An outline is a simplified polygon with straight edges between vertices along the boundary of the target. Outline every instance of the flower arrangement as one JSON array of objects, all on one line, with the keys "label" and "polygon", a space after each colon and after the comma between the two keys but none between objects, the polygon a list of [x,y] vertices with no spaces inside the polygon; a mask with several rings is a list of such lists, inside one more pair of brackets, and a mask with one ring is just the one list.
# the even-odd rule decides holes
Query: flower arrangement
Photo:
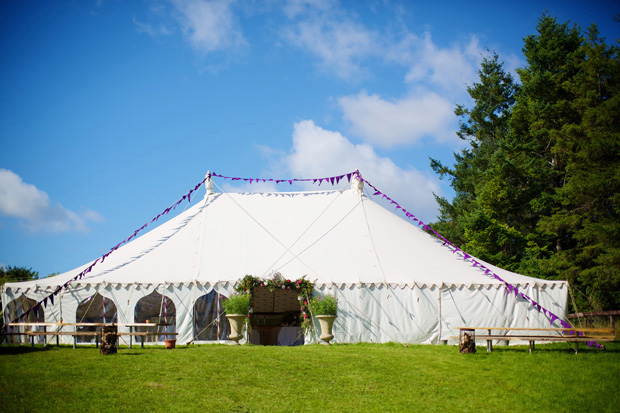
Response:
[{"label": "flower arrangement", "polygon": [[315,315],[337,315],[338,304],[338,300],[333,296],[322,296],[324,297],[319,296],[311,298],[309,303],[311,311]]},{"label": "flower arrangement", "polygon": [[248,293],[233,293],[223,304],[225,310],[228,315],[235,314],[249,314],[250,310],[251,299],[251,295]]},{"label": "flower arrangement", "polygon": [[250,294],[250,308],[252,305],[252,300],[251,296],[254,288],[264,287],[268,289],[272,292],[276,290],[291,290],[296,292],[300,301],[301,323],[305,331],[308,331],[310,327],[309,297],[312,297],[315,285],[314,283],[307,280],[304,276],[296,280],[286,279],[278,272],[272,274],[270,278],[262,279],[251,275],[247,275],[237,283],[235,290],[240,294]]},{"label": "flower arrangement", "polygon": [[251,293],[254,288],[261,287],[265,287],[272,292],[278,289],[285,290],[290,290],[297,291],[298,295],[311,295],[314,289],[314,283],[311,282],[305,279],[305,276],[296,280],[286,279],[278,272],[271,274],[271,278],[262,279],[251,275],[246,275],[237,285],[235,289],[237,292],[244,293],[248,292]]}]

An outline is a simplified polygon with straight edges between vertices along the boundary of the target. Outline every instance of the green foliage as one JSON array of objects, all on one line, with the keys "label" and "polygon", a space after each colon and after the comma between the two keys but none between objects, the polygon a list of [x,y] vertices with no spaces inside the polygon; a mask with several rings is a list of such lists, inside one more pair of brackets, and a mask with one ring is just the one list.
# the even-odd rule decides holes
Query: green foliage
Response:
[{"label": "green foliage", "polygon": [[455,191],[453,202],[438,197],[441,217],[433,227],[468,253],[502,267],[536,277],[568,280],[576,294],[578,310],[612,310],[620,308],[620,121],[620,59],[618,46],[606,46],[594,24],[585,33],[578,27],[559,23],[552,16],[542,15],[535,34],[525,37],[523,50],[528,65],[517,70],[522,83],[517,87],[503,70],[496,55],[483,61],[479,82],[467,89],[475,104],[472,108],[457,107],[455,112],[462,118],[458,136],[469,141],[471,147],[455,155],[456,164],[450,169],[433,160],[430,164],[441,177],[448,176]]},{"label": "green foliage", "polygon": [[268,289],[272,292],[277,289],[290,290],[296,291],[301,297],[311,296],[314,289],[314,283],[311,282],[303,277],[296,280],[286,279],[278,272],[276,272],[269,278],[262,279],[251,275],[247,275],[237,283],[235,290],[238,292],[252,292],[254,288],[260,287],[264,287]]},{"label": "green foliage", "polygon": [[301,324],[305,331],[309,331],[310,327],[309,299],[312,295],[314,290],[315,284],[306,279],[305,276],[296,280],[286,279],[278,271],[269,278],[262,279],[251,275],[247,275],[237,283],[235,290],[241,294],[248,294],[250,297],[250,313],[252,305],[252,296],[254,289],[263,287],[268,289],[272,292],[276,290],[290,290],[296,292],[300,303],[301,319]]},{"label": "green foliage", "polygon": [[223,304],[225,310],[228,315],[235,314],[241,314],[245,315],[249,314],[251,299],[250,293],[233,293]]},{"label": "green foliage", "polygon": [[122,345],[117,355],[101,356],[95,347],[70,347],[42,346],[0,347],[0,404],[5,412],[30,411],[244,411],[301,412],[324,411],[348,412],[359,411],[394,412],[447,410],[504,411],[508,412],[615,411],[620,402],[620,343],[609,343],[607,352],[583,348],[577,356],[565,343],[537,346],[534,354],[528,354],[527,346],[505,348],[498,346],[489,354],[479,348],[477,354],[459,354],[456,346],[410,345],[406,348],[399,344],[335,344],[330,346],[310,345],[297,347],[206,345],[179,346],[172,351],[160,347],[130,350]]},{"label": "green foliage", "polygon": [[39,278],[39,274],[37,271],[33,271],[32,268],[19,267],[15,266],[10,266],[6,267],[0,267],[0,286],[7,282],[17,282],[35,280]]},{"label": "green foliage", "polygon": [[318,296],[311,298],[310,303],[310,308],[313,315],[337,315],[338,304],[338,300],[333,296]]}]

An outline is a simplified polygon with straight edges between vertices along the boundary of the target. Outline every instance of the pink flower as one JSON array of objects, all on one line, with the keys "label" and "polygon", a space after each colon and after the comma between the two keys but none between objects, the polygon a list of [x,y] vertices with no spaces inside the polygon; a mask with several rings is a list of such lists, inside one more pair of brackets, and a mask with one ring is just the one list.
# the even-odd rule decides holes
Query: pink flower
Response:
[{"label": "pink flower", "polygon": [[264,286],[261,282],[260,287],[264,287]]},{"label": "pink flower", "polygon": [[287,279],[286,282],[289,283],[292,281],[289,279]]},{"label": "pink flower", "polygon": [[308,305],[308,301],[304,301],[304,305]]},{"label": "pink flower", "polygon": [[303,315],[304,319],[308,318],[307,317],[307,316],[304,312]]}]

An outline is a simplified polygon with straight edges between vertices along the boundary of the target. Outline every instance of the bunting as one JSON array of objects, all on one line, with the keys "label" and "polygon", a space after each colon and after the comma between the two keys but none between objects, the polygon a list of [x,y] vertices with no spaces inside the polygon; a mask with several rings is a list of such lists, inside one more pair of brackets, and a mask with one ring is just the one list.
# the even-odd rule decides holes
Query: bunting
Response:
[{"label": "bunting", "polygon": [[[506,293],[514,293],[516,298],[520,296],[523,300],[527,301],[539,312],[545,315],[549,320],[551,326],[556,320],[561,324],[563,328],[574,328],[571,324],[562,319],[552,312],[546,309],[534,300],[522,292],[518,291],[518,287],[507,282],[491,270],[481,263],[473,259],[469,261],[473,267],[478,268],[483,271],[486,276],[489,276],[504,284]],[[466,262],[472,257],[460,249],[428,225],[415,216],[389,197],[383,193],[368,181],[360,176],[360,180],[362,181],[374,190],[374,196],[380,195],[389,201],[391,205],[396,205],[396,211],[400,210],[408,218],[417,223],[418,226],[422,226],[426,231],[431,232],[439,239],[443,242],[443,246],[447,246],[452,249],[452,253],[459,253],[460,257]],[[598,343],[592,341],[588,343],[588,347],[595,346],[598,350],[604,347]]]},{"label": "bunting", "polygon": [[[458,254],[465,262],[469,262],[473,267],[478,268],[487,276],[495,279],[504,284],[506,293],[512,293],[531,304],[537,310],[549,318],[551,326],[557,320],[565,328],[572,328],[572,326],[522,292],[518,291],[518,287],[510,284],[484,265],[474,259],[417,217],[412,213],[408,211],[401,205],[361,176],[359,171],[335,176],[319,178],[287,179],[231,177],[215,173],[209,175],[174,204],[163,211],[150,221],[134,232],[126,239],[122,241],[101,257],[97,259],[85,270],[73,278],[13,321],[16,322],[26,317],[35,307],[46,306],[48,299],[53,305],[53,296],[58,294],[64,288],[68,288],[71,282],[81,279],[93,269],[99,262],[103,263],[107,257],[123,245],[134,238],[150,224],[172,211],[186,199],[190,202],[192,194],[202,186],[206,180],[215,177],[234,182],[241,181],[250,183],[267,182],[273,182],[278,185],[282,183],[291,184],[301,182],[310,182],[319,186],[324,182],[337,185],[342,180],[346,178],[349,184],[353,176],[373,189],[372,195],[381,197],[395,207],[395,211],[401,211],[406,217],[443,242],[443,246],[450,248],[453,254]],[[588,347],[595,345],[597,349],[603,347],[594,341],[588,343]]]},{"label": "bunting", "polygon": [[163,212],[159,214],[149,222],[144,224],[140,229],[134,231],[132,235],[119,243],[101,257],[96,259],[89,267],[75,276],[58,288],[48,296],[43,299],[14,319],[12,322],[18,322],[26,318],[29,314],[42,306],[46,307],[48,301],[54,306],[54,296],[60,293],[64,289],[68,289],[71,282],[82,279],[85,275],[92,271],[93,267],[99,263],[103,263],[105,259],[123,245],[135,237],[150,224],[158,220],[162,216],[167,214],[174,209],[186,199],[190,201],[192,193],[198,190],[207,180],[211,178],[211,175],[208,175],[192,189],[174,204],[170,207],[166,208]]}]

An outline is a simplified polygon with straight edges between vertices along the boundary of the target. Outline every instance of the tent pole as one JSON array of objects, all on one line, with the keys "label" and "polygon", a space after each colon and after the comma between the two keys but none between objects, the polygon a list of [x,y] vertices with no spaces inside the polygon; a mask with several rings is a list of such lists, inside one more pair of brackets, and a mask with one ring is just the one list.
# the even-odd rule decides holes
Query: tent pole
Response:
[{"label": "tent pole", "polygon": [[442,289],[443,283],[442,286],[439,286],[438,291],[438,331],[439,335],[438,336],[438,340],[437,344],[441,344],[442,328],[442,321],[441,296],[441,291]]}]

